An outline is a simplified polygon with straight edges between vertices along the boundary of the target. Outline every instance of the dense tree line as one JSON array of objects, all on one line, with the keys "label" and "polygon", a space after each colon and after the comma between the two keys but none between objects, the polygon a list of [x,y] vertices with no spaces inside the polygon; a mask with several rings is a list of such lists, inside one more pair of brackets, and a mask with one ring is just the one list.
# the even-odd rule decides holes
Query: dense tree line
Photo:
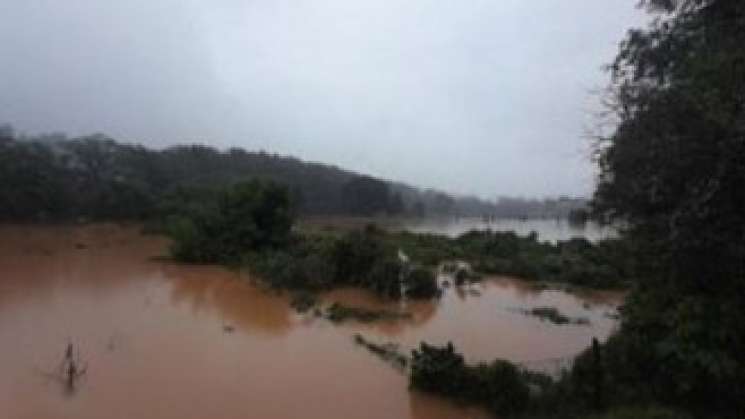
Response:
[{"label": "dense tree line", "polygon": [[362,175],[330,166],[262,152],[251,152],[236,148],[220,151],[204,145],[184,145],[155,150],[136,145],[124,144],[100,134],[71,139],[61,134],[47,134],[35,136],[16,135],[10,126],[0,126],[0,220],[57,220],[83,217],[91,219],[140,218],[150,215],[165,203],[173,203],[175,198],[197,197],[206,191],[249,179],[268,179],[287,186],[295,208],[302,214],[371,216],[378,215],[440,216],[555,217],[565,217],[569,208],[585,205],[584,201],[565,198],[554,200],[503,199],[494,203],[471,197],[455,197],[436,190],[422,190],[408,185]]},{"label": "dense tree line", "polygon": [[435,205],[426,205],[427,198],[423,193],[420,200],[415,189],[410,187],[409,202],[404,202],[401,194],[387,181],[360,175],[331,166],[260,152],[250,152],[235,148],[223,151],[200,145],[175,146],[158,151],[139,146],[119,143],[102,134],[70,139],[61,134],[43,135],[33,137],[17,136],[9,126],[3,126],[0,133],[0,220],[55,220],[82,217],[93,219],[122,218],[140,218],[157,212],[160,206],[190,197],[195,198],[211,189],[217,189],[246,179],[268,179],[287,186],[296,209],[303,214],[337,214],[360,215],[401,214],[413,211],[438,212],[442,210]]},{"label": "dense tree line", "polygon": [[405,262],[399,256],[395,243],[391,242],[384,231],[370,226],[360,231],[350,231],[340,234],[295,234],[289,244],[283,248],[266,251],[248,249],[243,260],[250,270],[260,278],[263,283],[273,288],[306,292],[315,292],[342,287],[355,287],[369,290],[382,297],[391,299],[412,298],[437,298],[441,292],[434,273],[434,268]]}]

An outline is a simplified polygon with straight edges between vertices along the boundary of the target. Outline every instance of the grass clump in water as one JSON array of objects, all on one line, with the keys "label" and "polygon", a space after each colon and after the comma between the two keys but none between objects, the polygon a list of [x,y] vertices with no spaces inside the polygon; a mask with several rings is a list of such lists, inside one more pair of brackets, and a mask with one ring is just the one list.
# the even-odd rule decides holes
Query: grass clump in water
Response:
[{"label": "grass clump in water", "polygon": [[356,307],[346,306],[339,303],[334,303],[323,312],[323,317],[333,322],[338,323],[344,322],[349,320],[353,320],[365,323],[380,321],[389,321],[412,318],[410,313],[402,313],[385,310],[372,310]]},{"label": "grass clump in water", "polygon": [[588,318],[580,317],[573,318],[561,313],[556,307],[536,307],[529,310],[522,310],[523,314],[534,316],[557,325],[564,325],[568,324],[581,325],[590,325]]}]

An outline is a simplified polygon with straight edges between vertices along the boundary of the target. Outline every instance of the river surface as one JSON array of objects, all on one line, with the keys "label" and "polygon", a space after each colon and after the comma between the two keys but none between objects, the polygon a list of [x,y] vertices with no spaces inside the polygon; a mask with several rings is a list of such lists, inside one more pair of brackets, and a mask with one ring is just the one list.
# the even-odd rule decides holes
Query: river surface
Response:
[{"label": "river surface", "polygon": [[[588,346],[593,336],[605,340],[616,324],[607,314],[614,311],[623,296],[601,291],[575,295],[549,290],[540,291],[521,281],[498,277],[467,289],[448,288],[440,301],[393,305],[356,290],[338,290],[324,295],[322,301],[406,311],[413,315],[412,319],[370,324],[348,323],[336,325],[324,319],[296,313],[289,305],[289,296],[264,292],[244,276],[218,267],[177,265],[156,258],[166,253],[166,240],[141,234],[136,226],[91,225],[50,227],[0,226],[0,416],[4,419],[66,418],[75,419],[121,418],[198,419],[209,418],[306,419],[487,417],[480,409],[459,407],[443,400],[408,390],[406,376],[352,342],[356,332],[375,342],[398,342],[405,351],[423,341],[442,344],[449,340],[472,361],[502,358],[538,365],[549,358],[570,357]],[[64,386],[56,372],[70,341],[87,369],[73,392]],[[568,315],[588,318],[590,325],[557,326],[523,314],[519,310],[538,306],[555,306]]]},{"label": "river surface", "polygon": [[593,222],[588,222],[584,224],[573,224],[564,219],[502,219],[498,218],[489,220],[480,218],[451,218],[429,219],[425,218],[420,220],[414,219],[403,222],[401,228],[414,232],[440,234],[455,237],[472,230],[513,231],[522,236],[535,232],[539,240],[552,242],[568,240],[572,238],[582,237],[594,242],[603,239],[616,237],[616,230],[611,227],[601,226]]},{"label": "river surface", "polygon": [[572,238],[585,238],[592,242],[617,236],[617,229],[612,226],[603,226],[593,222],[588,222],[584,224],[573,224],[564,219],[522,219],[467,217],[409,218],[387,217],[336,217],[320,216],[304,218],[301,222],[302,225],[318,229],[329,228],[339,228],[343,229],[360,228],[368,224],[373,223],[390,230],[405,230],[418,233],[428,233],[456,237],[472,230],[512,231],[521,236],[525,236],[533,232],[537,233],[538,240],[552,242],[568,240]]}]

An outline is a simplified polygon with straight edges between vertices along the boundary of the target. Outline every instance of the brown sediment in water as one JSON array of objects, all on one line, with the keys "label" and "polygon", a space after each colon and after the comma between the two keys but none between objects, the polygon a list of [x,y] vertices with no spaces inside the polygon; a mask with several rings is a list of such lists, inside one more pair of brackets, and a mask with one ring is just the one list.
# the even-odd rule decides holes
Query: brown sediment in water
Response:
[{"label": "brown sediment in water", "polygon": [[[399,304],[380,300],[360,290],[338,290],[321,296],[322,305],[338,301],[348,305],[412,312],[413,318],[394,322],[333,324],[323,319],[299,315],[289,306],[289,296],[266,293],[235,272],[212,266],[192,266],[152,260],[165,252],[167,242],[159,237],[141,235],[137,226],[93,225],[85,226],[1,226],[0,231],[0,409],[3,418],[98,418],[107,417],[170,418],[416,418],[485,417],[479,409],[468,410],[430,396],[408,391],[406,377],[377,360],[350,340],[354,333],[400,343],[403,350],[415,347],[420,340],[441,344],[450,340],[473,361],[502,357],[519,361],[571,355],[588,346],[592,336],[606,338],[616,323],[603,314],[620,302],[619,296],[593,301],[589,309],[583,307],[589,296],[576,297],[559,291],[529,291],[522,281],[495,278],[477,286],[482,296],[449,289],[440,301]],[[57,366],[70,340],[89,368],[71,396],[45,374]],[[510,307],[531,307],[540,305],[557,306],[562,312],[579,313],[592,320],[591,327],[555,327],[509,311]]]}]

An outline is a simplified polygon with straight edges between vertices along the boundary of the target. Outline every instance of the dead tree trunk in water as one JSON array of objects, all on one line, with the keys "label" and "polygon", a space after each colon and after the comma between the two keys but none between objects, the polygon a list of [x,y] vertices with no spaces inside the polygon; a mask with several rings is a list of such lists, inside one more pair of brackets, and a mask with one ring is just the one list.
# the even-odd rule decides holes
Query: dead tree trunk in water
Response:
[{"label": "dead tree trunk in water", "polygon": [[72,342],[67,345],[62,363],[62,371],[63,377],[67,390],[71,392],[75,390],[76,380],[86,373],[86,367],[79,367],[79,362],[75,359],[74,352],[74,348]]}]

